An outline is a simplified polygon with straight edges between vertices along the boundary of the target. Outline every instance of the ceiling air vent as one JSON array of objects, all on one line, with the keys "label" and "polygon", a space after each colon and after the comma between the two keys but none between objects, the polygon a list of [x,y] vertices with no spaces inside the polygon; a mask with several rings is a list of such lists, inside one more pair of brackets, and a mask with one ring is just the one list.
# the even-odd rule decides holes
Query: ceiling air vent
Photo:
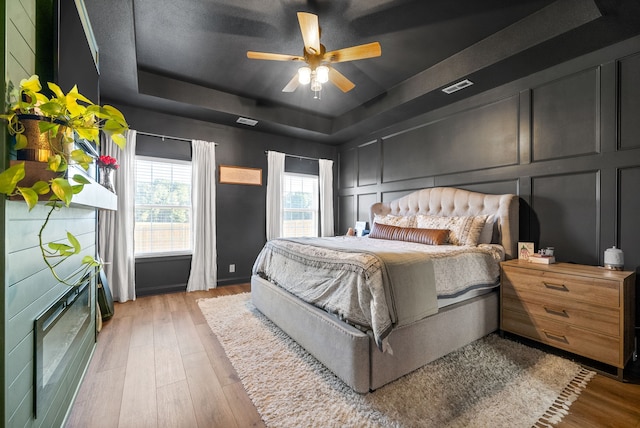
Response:
[{"label": "ceiling air vent", "polygon": [[238,123],[243,124],[250,126],[254,126],[259,122],[256,120],[243,117],[237,117],[239,118],[235,121]]},{"label": "ceiling air vent", "polygon": [[450,94],[460,90],[469,86],[474,85],[472,84],[474,83],[467,79],[461,81],[442,89],[442,91],[448,94]]}]

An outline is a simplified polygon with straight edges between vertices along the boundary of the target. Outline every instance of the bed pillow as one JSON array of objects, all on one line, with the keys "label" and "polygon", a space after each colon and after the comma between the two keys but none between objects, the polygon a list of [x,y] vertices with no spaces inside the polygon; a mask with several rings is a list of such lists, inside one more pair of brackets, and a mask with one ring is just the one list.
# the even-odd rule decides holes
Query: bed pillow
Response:
[{"label": "bed pillow", "polygon": [[369,238],[395,240],[418,243],[429,245],[441,245],[446,243],[449,234],[449,230],[439,229],[424,229],[405,227],[400,227],[378,223],[374,223],[373,228],[369,234]]},{"label": "bed pillow", "polygon": [[484,225],[488,216],[455,216],[449,217],[425,215],[418,215],[416,218],[418,228],[431,229],[449,229],[449,242],[453,245],[463,245],[476,246]]},{"label": "bed pillow", "polygon": [[374,223],[396,226],[397,227],[416,227],[416,221],[415,216],[398,216],[389,214],[387,215],[382,215],[374,214]]},{"label": "bed pillow", "polygon": [[486,220],[481,232],[478,240],[478,244],[489,244],[493,243],[493,238],[495,223],[495,215],[489,215]]}]

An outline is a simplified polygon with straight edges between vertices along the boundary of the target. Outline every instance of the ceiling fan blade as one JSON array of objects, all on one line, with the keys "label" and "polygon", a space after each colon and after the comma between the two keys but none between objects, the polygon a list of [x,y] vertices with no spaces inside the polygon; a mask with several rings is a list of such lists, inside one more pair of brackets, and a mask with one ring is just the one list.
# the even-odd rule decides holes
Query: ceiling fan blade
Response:
[{"label": "ceiling fan blade", "polygon": [[331,66],[329,69],[329,80],[341,90],[344,92],[348,92],[355,87],[355,84],[352,82],[342,74],[333,68]]},{"label": "ceiling fan blade", "polygon": [[315,55],[319,54],[321,50],[320,45],[320,30],[317,15],[304,12],[298,12],[297,14],[300,26],[306,52],[311,55]]},{"label": "ceiling fan blade", "polygon": [[324,60],[335,63],[340,62],[352,61],[357,60],[381,56],[381,47],[378,41],[366,44],[360,45],[328,52],[324,56]]},{"label": "ceiling fan blade", "polygon": [[282,92],[292,92],[296,90],[299,85],[299,80],[297,72],[293,77],[288,83],[282,90]]},{"label": "ceiling fan blade", "polygon": [[247,51],[247,57],[250,59],[266,60],[281,61],[304,61],[304,58],[296,55],[281,54],[262,52]]}]

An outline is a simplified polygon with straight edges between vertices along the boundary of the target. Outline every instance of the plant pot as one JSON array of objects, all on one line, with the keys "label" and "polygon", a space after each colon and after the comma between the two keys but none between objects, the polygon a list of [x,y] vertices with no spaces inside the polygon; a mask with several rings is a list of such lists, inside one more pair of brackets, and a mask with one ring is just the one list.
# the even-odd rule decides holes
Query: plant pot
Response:
[{"label": "plant pot", "polygon": [[[62,143],[63,138],[66,128],[66,123],[37,115],[18,115],[20,123],[25,127],[24,134],[27,139],[27,146],[17,152],[17,156],[18,160],[23,160],[43,162],[47,162],[49,157],[57,153],[65,155],[68,159],[72,145]],[[40,133],[39,124],[42,121],[53,122],[60,125],[57,133],[54,137],[51,132]]]}]

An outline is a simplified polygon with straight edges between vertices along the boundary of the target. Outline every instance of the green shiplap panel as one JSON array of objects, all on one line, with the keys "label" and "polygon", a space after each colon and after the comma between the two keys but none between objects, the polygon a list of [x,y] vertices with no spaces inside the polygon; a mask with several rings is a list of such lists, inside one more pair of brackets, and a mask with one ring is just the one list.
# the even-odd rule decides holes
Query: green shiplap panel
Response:
[{"label": "green shiplap panel", "polygon": [[6,72],[8,81],[14,81],[16,78],[18,82],[24,76],[30,75],[29,71],[24,69],[22,65],[11,55],[7,55],[7,70]]},{"label": "green shiplap panel", "polygon": [[34,353],[34,340],[33,335],[27,335],[14,349],[7,353],[7,365],[6,372],[12,375],[11,379],[7,376],[6,381],[8,385],[12,384],[23,369],[26,362],[33,359]]},{"label": "green shiplap panel", "polygon": [[13,383],[8,384],[6,402],[7,400],[7,407],[9,410],[9,416],[11,419],[11,409],[17,409],[25,398],[33,402],[33,392],[34,388],[33,375],[34,371],[33,366],[33,360],[29,359],[25,364],[22,371],[17,376]]},{"label": "green shiplap panel", "polygon": [[5,339],[5,346],[7,351],[10,352],[29,332],[33,330],[33,321],[54,302],[58,300],[61,295],[69,288],[63,285],[58,285],[49,292],[39,297],[30,305],[14,317],[7,320],[7,331]]},{"label": "green shiplap panel", "polygon": [[[33,302],[34,296],[39,296],[51,291],[52,287],[52,278],[49,269],[43,270],[8,287],[6,292],[7,310],[7,320],[13,317],[18,313],[23,310]],[[67,264],[57,271],[62,274],[70,274],[78,268],[78,264]],[[94,251],[87,247],[88,252],[93,255]]]},{"label": "green shiplap panel", "polygon": [[[33,370],[34,365],[33,354],[30,358],[23,360],[22,372],[18,373],[15,379],[7,380],[9,384],[9,398],[7,402],[8,409],[15,409],[14,413],[9,416],[9,426],[15,426],[52,427],[61,425],[75,393],[95,345],[95,280],[92,286],[90,303],[91,311],[89,315],[89,325],[84,333],[76,353],[70,357],[71,361],[64,378],[53,395],[49,409],[44,409],[36,420],[32,420],[33,416],[34,383]],[[22,356],[26,355],[24,350],[17,351],[23,346],[18,346],[15,351]],[[33,332],[25,339],[33,343]]]},{"label": "green shiplap panel", "polygon": [[[7,55],[15,59],[20,65],[23,70],[29,71],[33,70],[31,74],[35,73],[35,58],[33,49],[33,45],[29,45],[29,40],[26,40],[16,27],[12,23],[8,23],[7,28],[7,45],[8,43]],[[10,81],[17,87],[19,84],[21,79],[30,77],[30,74],[21,74],[14,76],[8,76]],[[35,42],[35,31],[34,29],[33,38]]]},{"label": "green shiplap panel", "polygon": [[[44,203],[38,203],[30,212],[25,202],[21,201],[9,201],[6,203],[7,217],[7,221],[15,221],[41,219],[41,220],[45,219],[49,209]],[[92,218],[96,215],[94,210],[72,207],[59,210],[52,215],[52,220],[66,220],[80,218]]]},{"label": "green shiplap panel", "polygon": [[[11,253],[7,253],[5,258],[7,265],[6,280],[8,285],[11,286],[21,280],[36,274],[41,271],[48,269],[42,258],[40,247],[33,247]],[[82,247],[81,254],[71,256],[59,265],[59,269],[69,266],[75,266],[76,269],[80,268],[81,261],[84,255],[94,255],[86,250],[95,243],[95,237],[94,233],[75,235]],[[66,235],[66,230],[61,229],[62,234],[59,239],[53,242],[63,242],[68,243]],[[53,276],[50,282],[55,283]]]},{"label": "green shiplap panel", "polygon": [[35,27],[36,6],[34,0],[15,0],[7,2],[7,19],[15,22],[19,22],[21,26],[29,26]]},{"label": "green shiplap panel", "polygon": [[[39,247],[38,233],[42,225],[42,220],[28,219],[23,221],[14,221],[10,223],[10,227],[20,231],[21,240],[11,240],[6,243],[6,252],[11,253],[31,247]],[[73,234],[77,236],[81,234],[95,233],[96,229],[95,224],[95,218],[77,218],[64,221],[62,228],[53,226],[53,224],[47,226],[43,233],[43,242],[49,242],[60,239],[65,237],[66,230],[69,229],[69,222],[72,222],[73,228]],[[63,235],[59,235],[62,231]]]}]

